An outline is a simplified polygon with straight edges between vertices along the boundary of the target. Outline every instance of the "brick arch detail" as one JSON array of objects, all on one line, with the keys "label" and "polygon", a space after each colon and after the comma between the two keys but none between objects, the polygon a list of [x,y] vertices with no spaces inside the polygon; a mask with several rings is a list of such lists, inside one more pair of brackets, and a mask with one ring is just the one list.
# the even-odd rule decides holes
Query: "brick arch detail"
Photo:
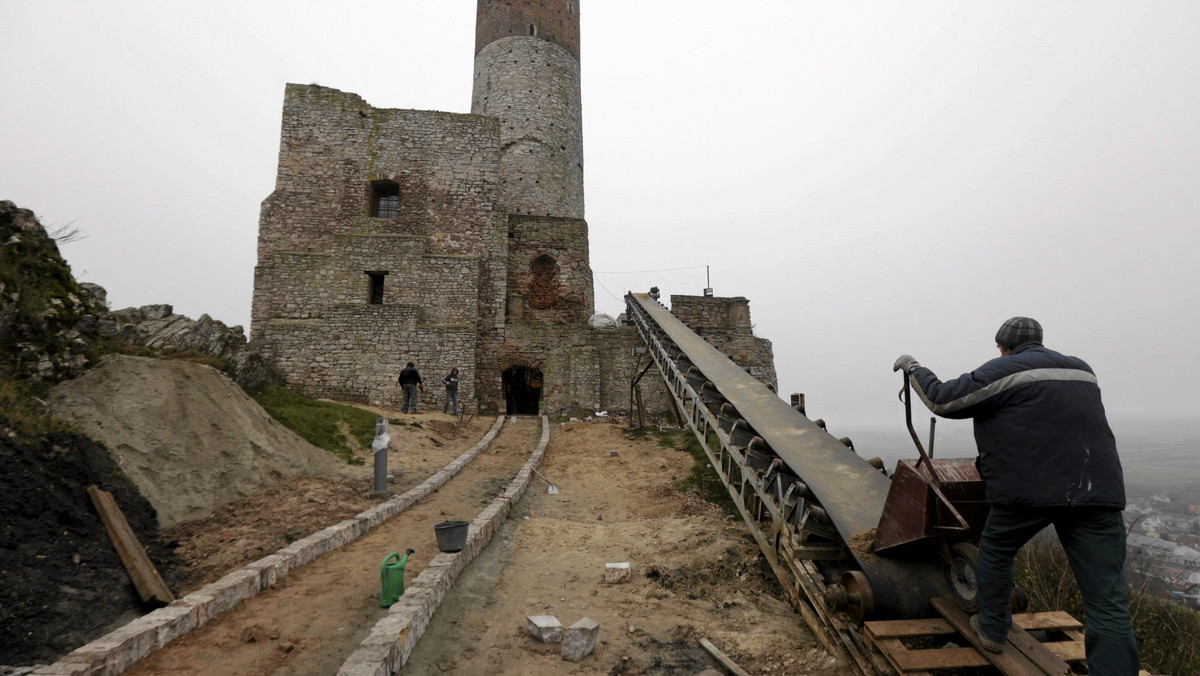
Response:
[{"label": "brick arch detail", "polygon": [[544,362],[522,354],[509,353],[503,356],[500,360],[500,372],[503,373],[510,368],[517,367],[523,367],[535,369],[544,373],[545,367]]}]

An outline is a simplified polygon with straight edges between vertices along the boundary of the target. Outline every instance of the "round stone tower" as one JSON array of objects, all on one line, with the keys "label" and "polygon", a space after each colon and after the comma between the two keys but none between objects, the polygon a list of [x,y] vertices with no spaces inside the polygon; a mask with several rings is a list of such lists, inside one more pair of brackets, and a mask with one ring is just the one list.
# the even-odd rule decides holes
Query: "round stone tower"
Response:
[{"label": "round stone tower", "polygon": [[579,49],[579,0],[478,0],[472,113],[496,117],[500,122],[500,210],[512,214],[584,219],[582,118]]}]

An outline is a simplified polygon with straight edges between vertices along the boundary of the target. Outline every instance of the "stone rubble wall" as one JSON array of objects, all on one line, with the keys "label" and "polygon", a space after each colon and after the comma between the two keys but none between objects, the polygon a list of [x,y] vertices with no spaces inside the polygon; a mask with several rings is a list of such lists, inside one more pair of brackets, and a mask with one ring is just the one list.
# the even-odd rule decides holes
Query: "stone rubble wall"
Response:
[{"label": "stone rubble wall", "polygon": [[584,219],[583,142],[580,67],[578,58],[563,47],[534,36],[501,37],[481,48],[475,58],[471,113],[492,116],[499,121],[500,141],[500,197],[497,208],[503,213]]},{"label": "stone rubble wall", "polygon": [[270,337],[261,346],[276,355],[273,362],[278,370],[286,374],[292,387],[305,396],[364,402],[377,406],[399,408],[403,400],[400,386],[395,382],[406,362],[412,361],[421,374],[426,390],[419,398],[420,410],[441,409],[444,397],[441,379],[455,365],[460,369],[459,403],[468,411],[473,410],[475,370],[476,334],[473,324],[427,324],[420,321],[424,310],[419,305],[344,305],[327,308],[324,317],[314,320],[275,320],[268,326]]},{"label": "stone rubble wall", "polygon": [[[396,374],[406,361],[415,361],[428,382],[425,407],[441,399],[440,376],[452,366],[461,368],[460,401],[469,404],[475,396],[475,366],[480,355],[497,354],[501,340],[506,283],[503,267],[509,243],[493,210],[498,196],[499,131],[496,119],[474,115],[373,108],[359,96],[315,85],[290,85],[286,89],[276,190],[263,202],[251,332],[255,347],[277,367],[291,386],[309,396],[343,398],[386,406],[400,403]],[[371,184],[379,180],[393,181],[399,188],[399,214],[393,218],[371,218]],[[370,304],[371,275],[384,272],[382,304]],[[499,374],[487,386],[499,390]]]},{"label": "stone rubble wall", "polygon": [[752,325],[750,320],[749,301],[743,297],[714,297],[683,295],[671,295],[670,300],[671,313],[695,332],[702,336],[712,333],[720,333],[726,335],[752,335]]},{"label": "stone rubble wall", "polygon": [[594,294],[589,257],[588,231],[586,221],[545,217],[509,216],[510,241],[507,272],[508,280],[507,318],[511,321],[527,321],[552,324],[567,323],[585,323],[593,314]]},{"label": "stone rubble wall", "polygon": [[[566,325],[549,325],[522,322],[509,324],[503,359],[504,364],[534,365],[543,371],[541,410],[554,416],[568,409],[582,409],[620,414],[628,413],[630,401],[630,383],[647,364],[648,356],[642,354],[640,362],[634,350],[642,343],[635,328],[628,326],[602,328]],[[651,415],[659,416],[669,414],[670,406],[665,387],[654,368],[639,381],[644,404]]]},{"label": "stone rubble wall", "polygon": [[753,376],[765,384],[774,391],[778,392],[778,381],[774,363],[772,341],[754,336],[748,300],[743,297],[714,297],[679,295],[672,295],[670,305],[672,314]]}]

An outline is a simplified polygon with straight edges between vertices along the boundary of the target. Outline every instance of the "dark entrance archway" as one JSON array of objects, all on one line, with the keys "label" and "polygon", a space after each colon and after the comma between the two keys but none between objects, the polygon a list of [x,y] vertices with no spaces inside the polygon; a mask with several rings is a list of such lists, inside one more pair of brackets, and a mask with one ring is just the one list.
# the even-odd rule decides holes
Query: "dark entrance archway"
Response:
[{"label": "dark entrance archway", "polygon": [[539,408],[543,382],[541,370],[533,367],[523,366],[511,366],[504,371],[502,375],[503,388],[506,404],[506,415],[535,415],[539,413]]}]

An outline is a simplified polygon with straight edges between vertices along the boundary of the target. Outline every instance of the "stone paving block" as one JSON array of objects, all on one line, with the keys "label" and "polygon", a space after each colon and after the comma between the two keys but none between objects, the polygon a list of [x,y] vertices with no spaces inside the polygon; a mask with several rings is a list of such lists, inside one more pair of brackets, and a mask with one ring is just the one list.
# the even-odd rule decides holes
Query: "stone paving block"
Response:
[{"label": "stone paving block", "polygon": [[430,604],[436,596],[435,590],[421,581],[414,581],[406,590],[404,595],[389,609],[389,615],[398,615],[405,614],[412,610]]},{"label": "stone paving block", "polygon": [[560,643],[563,638],[563,628],[561,623],[555,616],[549,615],[539,615],[535,616],[527,616],[527,624],[526,629],[531,635],[544,643]]},{"label": "stone paving block", "polygon": [[631,571],[631,566],[629,562],[621,562],[619,563],[606,563],[605,568],[605,582],[608,584],[617,584],[630,582],[632,578]]},{"label": "stone paving block", "polygon": [[353,662],[353,655],[338,669],[337,676],[391,676],[383,663],[377,663]]},{"label": "stone paving block", "polygon": [[146,621],[144,616],[121,627],[102,638],[96,643],[109,646],[105,662],[105,668],[110,673],[118,674],[126,670],[155,649],[156,626]]},{"label": "stone paving block", "polygon": [[362,520],[355,518],[351,518],[337,524],[334,528],[344,528],[344,541],[339,543],[339,547],[344,546],[360,537],[364,533]]},{"label": "stone paving block", "polygon": [[392,649],[392,642],[383,643],[381,642],[371,643],[363,642],[351,655],[346,661],[347,664],[354,663],[372,663],[385,664],[388,660],[389,654]]},{"label": "stone paving block", "polygon": [[592,620],[585,617],[569,627],[563,632],[562,645],[562,657],[569,661],[578,662],[594,652],[598,638],[599,624]]},{"label": "stone paving block", "polygon": [[64,661],[60,661],[53,664],[40,666],[29,673],[29,676],[100,676],[103,672],[102,667],[93,667],[92,665],[84,663],[69,663]]},{"label": "stone paving block", "polygon": [[177,599],[172,605],[176,604],[187,607],[191,610],[191,616],[193,617],[194,625],[197,628],[207,623],[215,613],[211,612],[214,599],[212,595],[204,593],[202,589],[187,595],[181,599]]},{"label": "stone paving block", "polygon": [[53,664],[41,666],[30,675],[33,676],[100,676],[105,673],[106,651],[88,652],[83,652],[89,646],[84,646],[69,654]]},{"label": "stone paving block", "polygon": [[194,608],[185,605],[173,603],[167,606],[156,610],[145,617],[155,618],[156,626],[156,632],[155,643],[157,647],[161,647],[178,637],[196,629]]},{"label": "stone paving block", "polygon": [[260,590],[259,585],[259,575],[254,571],[241,569],[228,574],[217,581],[198,589],[197,593],[210,595],[214,598],[209,606],[209,617],[222,613],[240,602],[257,594]]},{"label": "stone paving block", "polygon": [[289,570],[287,557],[273,554],[243,566],[243,569],[256,572],[259,577],[259,591],[274,586],[278,581],[286,576]]}]

